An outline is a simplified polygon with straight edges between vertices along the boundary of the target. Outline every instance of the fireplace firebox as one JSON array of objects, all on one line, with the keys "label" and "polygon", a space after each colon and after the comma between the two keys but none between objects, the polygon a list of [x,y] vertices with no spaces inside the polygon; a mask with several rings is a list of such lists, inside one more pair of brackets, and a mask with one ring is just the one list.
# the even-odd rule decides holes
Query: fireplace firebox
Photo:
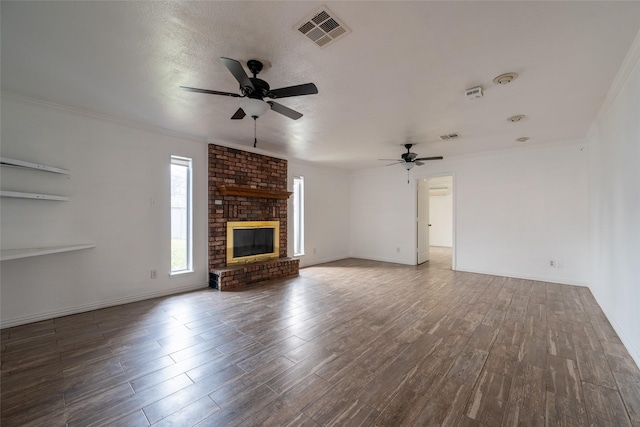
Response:
[{"label": "fireplace firebox", "polygon": [[279,257],[279,221],[229,221],[227,224],[227,265],[242,264],[274,259]]}]

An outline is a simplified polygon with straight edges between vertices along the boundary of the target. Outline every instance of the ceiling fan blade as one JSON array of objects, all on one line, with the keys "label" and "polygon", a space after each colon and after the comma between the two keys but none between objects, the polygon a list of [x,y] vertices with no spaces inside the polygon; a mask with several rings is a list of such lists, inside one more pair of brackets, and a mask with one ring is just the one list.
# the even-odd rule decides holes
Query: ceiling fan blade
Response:
[{"label": "ceiling fan blade", "polygon": [[301,118],[304,115],[300,113],[285,106],[278,103],[272,101],[268,101],[268,104],[270,104],[272,110],[294,120]]},{"label": "ceiling fan blade", "polygon": [[275,89],[270,91],[267,95],[270,98],[281,98],[304,95],[317,94],[318,90],[314,83],[308,83],[306,84],[298,85]]},{"label": "ceiling fan blade", "polygon": [[220,58],[229,71],[232,73],[235,78],[239,83],[241,88],[250,88],[251,93],[255,89],[250,79],[239,61],[228,58],[222,57]]},{"label": "ceiling fan blade", "polygon": [[396,165],[402,163],[406,163],[402,161],[396,161],[396,162],[385,165],[385,166],[389,166]]},{"label": "ceiling fan blade", "polygon": [[414,162],[417,166],[421,166],[425,164],[424,162],[420,161],[414,161]]},{"label": "ceiling fan blade", "polygon": [[246,114],[242,108],[239,108],[234,114],[231,118],[233,120],[237,120],[242,119],[244,118]]},{"label": "ceiling fan blade", "polygon": [[233,97],[241,97],[241,95],[234,93],[224,92],[212,90],[196,88],[183,86],[180,86],[180,89],[184,90],[184,91],[200,93],[218,95],[228,96]]},{"label": "ceiling fan blade", "polygon": [[403,162],[403,160],[395,159],[378,159],[376,160],[383,161],[390,161],[399,162]]},{"label": "ceiling fan blade", "polygon": [[436,160],[441,160],[444,158],[441,156],[437,156],[433,157],[429,157],[417,158],[413,160],[415,161],[419,161]]}]

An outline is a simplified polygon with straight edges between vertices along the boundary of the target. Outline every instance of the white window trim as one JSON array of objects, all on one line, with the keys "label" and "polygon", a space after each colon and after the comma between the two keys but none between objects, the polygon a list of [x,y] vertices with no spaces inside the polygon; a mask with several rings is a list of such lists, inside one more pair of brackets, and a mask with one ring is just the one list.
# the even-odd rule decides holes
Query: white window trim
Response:
[{"label": "white window trim", "polygon": [[192,184],[193,176],[192,168],[193,162],[191,158],[171,155],[171,165],[187,166],[187,213],[186,217],[187,223],[187,268],[180,270],[170,270],[170,277],[193,273],[193,222],[192,218],[193,212],[193,201],[192,192],[193,182]]},{"label": "white window trim", "polygon": [[[294,256],[305,256],[304,245],[304,228],[305,230],[304,221],[304,176],[294,176],[293,178],[294,192],[295,194],[297,185],[295,182],[299,180],[301,184],[299,188],[300,190],[297,199],[294,194],[294,203],[298,205],[298,221],[300,228],[299,233],[297,232],[295,224],[296,224],[296,220],[295,215],[296,207],[294,204]],[[299,236],[300,244],[300,252],[295,251],[297,248],[295,243],[296,241],[296,236]]]}]

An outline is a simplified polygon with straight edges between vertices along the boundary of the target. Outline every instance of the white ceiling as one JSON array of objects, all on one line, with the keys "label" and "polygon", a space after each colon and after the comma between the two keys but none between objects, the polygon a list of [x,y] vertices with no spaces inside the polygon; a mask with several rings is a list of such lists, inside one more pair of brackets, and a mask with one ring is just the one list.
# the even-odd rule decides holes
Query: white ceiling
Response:
[{"label": "white ceiling", "polygon": [[[241,121],[229,120],[238,107],[239,99],[180,91],[180,85],[235,92],[239,85],[219,59],[224,56],[244,61],[254,58],[269,61],[271,66],[259,75],[274,88],[310,82],[317,84],[318,95],[282,99],[278,102],[305,114],[297,122],[270,111],[258,120],[258,145],[272,152],[331,166],[353,169],[381,166],[377,158],[399,158],[406,140],[420,144],[412,150],[423,156],[455,156],[485,151],[583,139],[640,27],[640,2],[593,1],[549,2],[315,2],[305,1],[293,2],[13,2],[1,1],[1,91],[122,118],[204,138],[249,147],[253,144],[253,123],[248,117]],[[352,30],[351,34],[322,49],[295,30],[295,25],[324,4]],[[493,77],[506,72],[517,72],[521,76],[508,86],[493,85]],[[469,102],[464,95],[465,89],[482,84],[486,96]],[[448,142],[438,141],[437,135],[458,132],[461,138]],[[506,118],[517,113],[528,117],[519,123],[509,123]],[[520,145],[513,140],[524,135],[532,139]]]}]

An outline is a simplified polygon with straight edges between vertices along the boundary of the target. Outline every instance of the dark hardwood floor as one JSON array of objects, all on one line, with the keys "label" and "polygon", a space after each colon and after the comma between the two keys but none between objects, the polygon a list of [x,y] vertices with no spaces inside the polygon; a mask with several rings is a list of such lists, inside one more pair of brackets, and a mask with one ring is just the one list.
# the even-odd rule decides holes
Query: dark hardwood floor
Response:
[{"label": "dark hardwood floor", "polygon": [[239,292],[221,293],[210,289],[109,308],[2,330],[1,426],[147,426],[256,426],[378,425],[383,426],[428,425],[471,426],[525,425],[600,426],[640,426],[640,373],[587,288],[451,271],[448,251],[434,248],[431,261],[418,267],[350,259],[302,269],[299,277],[276,281]]}]

